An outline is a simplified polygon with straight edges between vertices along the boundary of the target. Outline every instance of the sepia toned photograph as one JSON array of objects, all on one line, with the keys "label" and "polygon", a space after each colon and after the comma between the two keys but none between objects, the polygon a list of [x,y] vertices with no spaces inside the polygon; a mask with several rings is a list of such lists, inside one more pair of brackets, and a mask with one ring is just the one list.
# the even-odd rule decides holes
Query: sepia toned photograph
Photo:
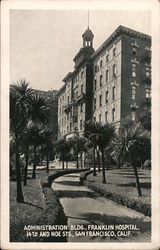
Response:
[{"label": "sepia toned photograph", "polygon": [[[154,124],[153,117],[153,95],[155,91],[153,80],[153,35],[152,9],[111,9],[103,8],[101,3],[99,9],[90,4],[77,8],[59,7],[58,4],[51,8],[32,8],[14,7],[9,9],[8,14],[8,46],[8,77],[9,81],[7,89],[8,97],[8,125],[6,135],[8,135],[8,155],[5,175],[8,191],[7,215],[8,227],[7,249],[20,249],[19,243],[30,244],[28,249],[67,249],[82,249],[82,244],[92,249],[109,249],[116,244],[123,248],[123,243],[139,243],[139,248],[131,246],[125,249],[140,249],[141,243],[146,243],[151,246],[155,232],[155,217],[159,214],[158,210],[154,213],[153,207],[160,207],[152,201],[159,202],[159,191],[156,198],[152,197],[153,192],[152,188],[156,183],[155,160],[153,152],[153,128]],[[48,248],[45,243],[50,243],[52,247]],[[154,249],[150,247],[144,249]],[[93,244],[97,243],[96,248]]]}]

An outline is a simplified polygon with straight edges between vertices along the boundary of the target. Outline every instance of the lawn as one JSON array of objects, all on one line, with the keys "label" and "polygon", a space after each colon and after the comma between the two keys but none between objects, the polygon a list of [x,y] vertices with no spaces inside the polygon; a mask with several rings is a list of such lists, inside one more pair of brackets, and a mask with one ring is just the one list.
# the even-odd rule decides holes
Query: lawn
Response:
[{"label": "lawn", "polygon": [[[52,242],[56,241],[65,242],[66,240],[66,236],[60,237],[50,237],[45,238],[27,237],[25,232],[24,227],[28,225],[67,225],[67,219],[64,214],[62,206],[59,201],[58,197],[50,186],[52,180],[58,175],[63,175],[67,171],[61,169],[55,170],[50,170],[50,174],[47,174],[45,169],[40,169],[42,170],[37,170],[37,179],[31,179],[32,174],[32,170],[28,170],[28,181],[27,186],[23,186],[24,203],[16,203],[16,181],[10,181],[10,242],[38,242],[43,241]],[[73,172],[78,170],[66,170],[69,172]],[[48,180],[48,175],[50,177]]]},{"label": "lawn", "polygon": [[107,192],[111,192],[127,196],[125,197],[131,198],[142,201],[146,204],[151,204],[151,172],[150,170],[146,170],[140,169],[138,171],[139,178],[141,186],[142,193],[142,197],[138,197],[135,182],[135,176],[133,171],[132,168],[123,168],[119,169],[114,169],[106,170],[106,184],[102,184],[102,173],[97,172],[97,176],[95,178],[92,173],[88,176],[87,180],[91,183],[95,182],[100,186],[104,188]]},{"label": "lawn", "polygon": [[[59,208],[58,200],[57,202],[56,197],[53,197],[54,195],[52,189],[49,189],[43,190],[41,184],[41,179],[48,177],[45,170],[38,170],[37,178],[35,179],[28,179],[28,185],[23,187],[24,203],[17,203],[16,200],[16,182],[11,180],[10,185],[10,241],[18,242],[25,241],[37,241],[37,239],[36,238],[32,238],[28,239],[24,231],[24,226],[27,225],[37,225],[45,223],[45,220],[50,219],[50,218],[46,216],[45,212],[48,208],[48,204],[46,204],[46,194],[48,199],[52,196],[53,199],[55,198],[55,206],[54,208],[54,204],[49,204],[51,210],[52,208],[53,210],[53,216],[54,214],[54,209],[55,209],[57,213],[57,205]],[[51,217],[51,223],[52,223],[56,222],[55,221],[54,215],[52,219]],[[49,174],[53,174],[57,172],[56,170],[52,170]],[[43,221],[40,219],[43,218]],[[48,224],[47,220],[46,224]]]}]

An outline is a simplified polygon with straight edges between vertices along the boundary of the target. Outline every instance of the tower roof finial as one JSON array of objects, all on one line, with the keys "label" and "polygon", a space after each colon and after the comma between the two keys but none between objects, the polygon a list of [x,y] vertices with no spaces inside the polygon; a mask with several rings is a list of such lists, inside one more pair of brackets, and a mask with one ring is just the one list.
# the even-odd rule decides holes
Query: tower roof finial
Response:
[{"label": "tower roof finial", "polygon": [[88,30],[89,28],[89,9],[88,11]]}]

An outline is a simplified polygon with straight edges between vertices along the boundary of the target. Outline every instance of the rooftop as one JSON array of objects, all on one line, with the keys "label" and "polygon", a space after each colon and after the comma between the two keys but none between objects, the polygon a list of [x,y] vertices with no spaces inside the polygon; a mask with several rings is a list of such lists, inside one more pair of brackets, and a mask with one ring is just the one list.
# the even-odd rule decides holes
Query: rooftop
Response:
[{"label": "rooftop", "polygon": [[126,35],[134,37],[138,37],[143,39],[146,40],[151,41],[151,36],[148,35],[141,32],[139,32],[135,30],[128,28],[124,26],[120,25],[104,42],[94,53],[91,57],[92,57],[92,59],[99,55],[103,49],[104,49],[116,38],[121,35]]}]

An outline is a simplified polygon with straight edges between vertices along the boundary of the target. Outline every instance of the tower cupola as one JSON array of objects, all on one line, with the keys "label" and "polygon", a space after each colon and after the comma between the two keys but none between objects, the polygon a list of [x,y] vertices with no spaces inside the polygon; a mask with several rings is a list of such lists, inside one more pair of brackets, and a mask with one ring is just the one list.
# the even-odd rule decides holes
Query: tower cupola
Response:
[{"label": "tower cupola", "polygon": [[83,47],[93,47],[93,40],[94,36],[92,32],[89,28],[88,26],[88,29],[84,32],[82,36],[83,40]]}]

